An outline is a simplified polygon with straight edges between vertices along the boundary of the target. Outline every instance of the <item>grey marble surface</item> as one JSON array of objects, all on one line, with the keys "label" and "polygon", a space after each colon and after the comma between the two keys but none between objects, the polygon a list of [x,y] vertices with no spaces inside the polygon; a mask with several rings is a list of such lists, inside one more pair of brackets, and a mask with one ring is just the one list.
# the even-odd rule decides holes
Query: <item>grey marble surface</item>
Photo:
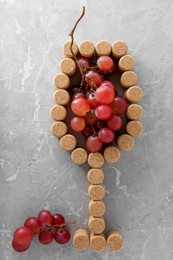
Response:
[{"label": "grey marble surface", "polygon": [[[0,260],[66,260],[77,259],[88,260],[92,259],[109,260],[173,260],[173,118],[172,114],[173,108],[173,4],[172,0],[148,0],[144,1],[126,0],[90,0],[86,1],[74,0],[69,1],[59,0],[0,0]],[[86,15],[76,31],[75,37],[78,44],[85,39],[90,39],[95,43],[101,39],[106,39],[111,42],[121,38],[129,44],[129,53],[133,54],[136,60],[135,70],[139,78],[138,85],[143,88],[145,95],[141,103],[145,111],[142,121],[144,126],[144,132],[140,138],[136,138],[134,150],[124,154],[116,165],[104,165],[106,193],[105,201],[107,208],[105,216],[107,228],[117,228],[124,235],[125,245],[122,251],[113,253],[106,249],[98,255],[90,250],[81,253],[76,251],[70,243],[64,246],[53,243],[48,246],[42,246],[38,241],[34,241],[30,249],[22,254],[15,253],[11,248],[11,240],[14,229],[22,225],[25,219],[30,216],[36,216],[40,209],[45,208],[49,209],[53,212],[60,212],[65,215],[68,221],[76,220],[77,224],[71,227],[71,232],[81,226],[86,228],[88,215],[88,204],[86,172],[88,166],[78,167],[72,163],[69,154],[60,149],[58,140],[50,134],[51,119],[49,111],[53,103],[52,95],[55,90],[51,80],[58,69],[58,63],[63,56],[61,49],[63,42],[69,39],[68,34],[80,12],[83,4],[86,6]]]}]

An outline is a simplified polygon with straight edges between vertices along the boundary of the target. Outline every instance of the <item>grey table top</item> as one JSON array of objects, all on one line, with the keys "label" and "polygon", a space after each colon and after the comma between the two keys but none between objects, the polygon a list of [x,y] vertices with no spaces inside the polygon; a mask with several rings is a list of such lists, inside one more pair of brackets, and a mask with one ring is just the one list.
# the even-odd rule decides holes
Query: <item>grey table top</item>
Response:
[{"label": "grey table top", "polygon": [[[0,146],[0,260],[44,260],[61,259],[65,260],[78,259],[87,260],[91,259],[118,260],[173,260],[173,168],[172,164],[173,156],[173,100],[173,58],[173,2],[169,0],[164,1],[156,0],[137,1],[133,0],[114,1],[92,0],[84,1],[76,0],[72,1],[54,0],[49,1],[33,0],[0,0]],[[105,201],[107,208],[105,216],[107,228],[117,228],[123,234],[125,245],[122,251],[114,253],[106,249],[98,255],[90,250],[83,252],[77,252],[70,243],[64,246],[53,243],[48,246],[43,246],[35,241],[27,252],[20,254],[14,252],[11,247],[12,232],[21,225],[28,216],[36,216],[40,209],[45,208],[49,209],[53,212],[60,212],[65,215],[68,221],[76,220],[77,224],[71,227],[72,234],[79,226],[86,227],[88,216],[88,203],[86,174],[87,166],[80,167],[73,164],[68,153],[61,150],[57,140],[50,132],[50,126],[52,122],[49,111],[53,103],[52,95],[54,91],[51,79],[58,70],[58,63],[63,56],[61,49],[62,44],[69,39],[68,34],[80,12],[83,4],[86,6],[86,15],[76,31],[75,37],[77,44],[86,39],[91,40],[95,43],[103,38],[113,42],[118,39],[122,39],[128,43],[130,54],[134,55],[136,62],[135,71],[139,77],[138,85],[142,87],[145,94],[141,103],[145,111],[142,121],[144,128],[144,132],[141,137],[135,139],[135,147],[131,152],[123,153],[118,163],[112,165],[104,164],[106,194]]]}]

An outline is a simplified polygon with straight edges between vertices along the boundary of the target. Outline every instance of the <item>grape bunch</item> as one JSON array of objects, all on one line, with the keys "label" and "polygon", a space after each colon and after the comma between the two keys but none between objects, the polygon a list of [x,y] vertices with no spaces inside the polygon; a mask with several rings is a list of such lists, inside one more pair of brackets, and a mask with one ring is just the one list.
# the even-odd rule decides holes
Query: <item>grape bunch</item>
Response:
[{"label": "grape bunch", "polygon": [[71,236],[70,232],[69,231],[66,227],[65,219],[62,215],[57,213],[52,215],[50,211],[46,210],[41,210],[43,211],[40,211],[37,217],[31,217],[26,219],[23,226],[20,227],[15,230],[13,235],[12,246],[15,251],[19,252],[23,252],[27,250],[30,246],[33,237],[37,235],[38,237],[39,242],[44,245],[50,244],[53,240],[60,244],[64,244],[68,242],[70,240]]},{"label": "grape bunch", "polygon": [[125,115],[127,108],[127,103],[124,98],[118,95],[116,87],[110,80],[107,80],[107,76],[115,74],[117,70],[117,64],[115,60],[109,56],[100,56],[95,62],[95,64],[87,58],[83,57],[79,57],[76,61],[78,69],[81,68],[84,74],[84,81],[80,86],[75,86],[72,90],[71,105],[71,109],[75,116],[71,120],[71,128],[77,132],[81,132],[86,139],[86,148],[91,152],[97,152],[101,150],[104,144],[110,143],[116,140],[116,133],[122,126],[122,120],[121,116]]}]

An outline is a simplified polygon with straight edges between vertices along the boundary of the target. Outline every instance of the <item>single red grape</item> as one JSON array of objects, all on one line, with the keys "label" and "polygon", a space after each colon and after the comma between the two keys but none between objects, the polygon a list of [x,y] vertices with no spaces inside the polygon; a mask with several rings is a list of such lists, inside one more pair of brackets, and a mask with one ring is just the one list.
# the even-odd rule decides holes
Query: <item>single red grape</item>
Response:
[{"label": "single red grape", "polygon": [[97,64],[100,70],[105,71],[109,71],[113,66],[113,61],[111,57],[107,56],[100,56],[97,60]]},{"label": "single red grape", "polygon": [[40,230],[41,227],[39,223],[37,218],[35,217],[31,217],[27,219],[26,219],[24,223],[24,227],[25,226],[31,229],[33,233],[34,234],[38,234]]},{"label": "single red grape", "polygon": [[107,125],[110,129],[115,130],[119,130],[121,128],[122,124],[122,120],[120,116],[118,115],[112,115],[107,121]]},{"label": "single red grape", "polygon": [[50,225],[52,221],[52,215],[50,211],[46,210],[42,210],[38,215],[38,219],[39,223],[41,226]]},{"label": "single red grape", "polygon": [[104,86],[100,86],[99,89],[98,87],[95,93],[95,99],[101,104],[110,104],[114,99],[114,90],[112,90],[109,86],[105,85]]},{"label": "single red grape", "polygon": [[85,129],[82,131],[82,135],[85,137],[89,137],[89,136],[93,135],[94,132],[92,127],[90,125],[86,125]]},{"label": "single red grape", "polygon": [[70,233],[68,229],[64,227],[60,228],[55,231],[54,237],[56,242],[60,244],[65,244],[69,241],[71,237]]},{"label": "single red grape", "polygon": [[90,106],[88,101],[84,98],[82,97],[80,97],[72,101],[71,105],[71,109],[75,115],[76,114],[78,116],[83,116],[90,110]]},{"label": "single red grape", "polygon": [[106,105],[101,105],[97,107],[95,111],[95,113],[98,119],[104,120],[108,119],[111,115],[112,114],[112,110],[110,106]]},{"label": "single red grape", "polygon": [[[90,63],[89,65],[89,59],[85,57],[81,57],[76,60],[78,60],[78,63],[77,62],[76,63],[77,66],[76,66],[79,71],[79,66],[80,65],[82,68],[89,67]],[[79,64],[78,66],[78,64],[79,63]]]},{"label": "single red grape", "polygon": [[54,226],[58,225],[61,226],[59,225],[65,224],[65,219],[61,214],[57,213],[53,215],[52,224]]},{"label": "single red grape", "polygon": [[99,152],[97,151],[101,150],[102,146],[102,142],[99,140],[98,136],[91,136],[89,137],[88,137],[86,141],[86,145],[87,149],[91,152]]},{"label": "single red grape", "polygon": [[84,93],[80,92],[78,93],[76,93],[72,96],[71,101],[72,101],[80,97],[86,98],[85,97]]},{"label": "single red grape", "polygon": [[17,252],[23,252],[27,250],[30,246],[30,243],[22,244],[20,244],[16,243],[14,239],[12,241],[12,245],[13,249]]},{"label": "single red grape", "polygon": [[90,107],[94,109],[95,108],[99,105],[99,102],[96,100],[95,95],[94,93],[89,92],[86,94],[87,98],[87,99],[90,105]]},{"label": "single red grape", "polygon": [[106,76],[110,76],[114,74],[115,74],[116,70],[117,72],[118,66],[116,62],[114,62],[112,68],[107,71],[104,71],[104,73]]},{"label": "single red grape", "polygon": [[102,80],[101,75],[98,73],[94,71],[90,71],[86,73],[86,82],[89,86],[93,87],[91,86],[97,86],[97,87],[101,84]]},{"label": "single red grape", "polygon": [[80,131],[84,130],[85,126],[85,122],[84,118],[80,117],[74,117],[73,119],[72,117],[71,123],[71,127],[74,131],[78,132],[82,132]]},{"label": "single red grape", "polygon": [[52,241],[54,237],[54,235],[52,231],[47,229],[45,229],[41,231],[38,236],[39,242],[45,245],[48,244],[50,244]]},{"label": "single red grape", "polygon": [[100,129],[99,134],[99,138],[101,142],[105,143],[109,143],[113,141],[115,136],[113,131],[110,129],[105,127],[105,128]]},{"label": "single red grape", "polygon": [[110,105],[110,106],[112,109],[112,113],[116,115],[121,115],[125,114],[128,106],[127,103],[124,98],[120,97],[115,97],[113,101]]},{"label": "single red grape", "polygon": [[15,243],[20,244],[25,244],[25,245],[27,244],[28,245],[31,241],[33,237],[33,233],[31,229],[27,227],[23,226],[18,228],[17,228],[14,233],[13,236]]},{"label": "single red grape", "polygon": [[116,88],[114,84],[110,81],[108,80],[104,80],[104,82],[103,80],[100,86],[100,87],[104,86],[108,86],[109,87],[114,91],[116,90]]}]

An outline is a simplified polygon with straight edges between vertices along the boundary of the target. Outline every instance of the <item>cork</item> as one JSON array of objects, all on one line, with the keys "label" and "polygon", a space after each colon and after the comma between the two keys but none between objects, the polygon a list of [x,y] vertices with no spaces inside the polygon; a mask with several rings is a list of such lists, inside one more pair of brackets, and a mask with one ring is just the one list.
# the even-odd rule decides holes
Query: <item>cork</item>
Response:
[{"label": "cork", "polygon": [[64,122],[58,121],[60,122],[54,122],[51,126],[51,130],[52,134],[59,138],[63,136],[67,133],[67,126]]},{"label": "cork", "polygon": [[90,245],[92,249],[93,250],[97,252],[103,251],[106,245],[106,241],[105,237],[103,233],[99,234],[97,234],[91,233],[90,236]]},{"label": "cork", "polygon": [[67,89],[70,85],[70,79],[66,74],[62,73],[57,73],[59,74],[56,74],[53,81],[54,81],[54,84],[57,88],[62,89]]},{"label": "cork", "polygon": [[76,69],[76,63],[70,58],[63,58],[65,59],[61,60],[60,64],[60,68],[63,73],[69,75],[67,76],[71,76],[75,73]]},{"label": "cork", "polygon": [[130,55],[124,55],[124,56],[120,58],[118,65],[120,71],[123,72],[132,70],[135,64],[135,59]]},{"label": "cork", "polygon": [[61,105],[66,105],[68,104],[70,100],[70,96],[68,92],[66,90],[62,89],[57,89],[59,90],[56,90],[53,96],[53,98],[56,103],[56,104]]},{"label": "cork", "polygon": [[132,120],[136,120],[141,118],[143,114],[143,110],[141,106],[137,104],[131,104],[127,109],[126,114],[128,118]]},{"label": "cork", "polygon": [[108,163],[113,163],[119,160],[120,156],[120,152],[119,149],[113,146],[110,146],[106,148],[105,149],[103,154],[105,159]]},{"label": "cork", "polygon": [[94,216],[95,217],[100,217],[104,215],[106,209],[105,206],[104,202],[101,200],[102,201],[97,201],[91,200],[89,203],[89,210],[90,214]]},{"label": "cork", "polygon": [[104,163],[104,158],[101,153],[97,152],[93,153],[90,153],[88,157],[88,163],[91,167],[96,168],[100,168]]},{"label": "cork", "polygon": [[50,113],[52,118],[57,121],[59,121],[64,120],[67,116],[67,112],[66,108],[60,105],[54,105],[51,109]]},{"label": "cork", "polygon": [[60,146],[65,150],[69,151],[73,150],[76,146],[77,145],[77,141],[75,137],[74,136],[70,134],[67,134],[63,136],[60,140]]},{"label": "cork", "polygon": [[73,239],[73,244],[76,249],[82,251],[86,250],[89,246],[89,237],[88,232],[84,229],[79,229],[75,231]]},{"label": "cork", "polygon": [[91,41],[87,40],[82,42],[81,43],[79,47],[79,51],[81,55],[85,57],[90,58],[93,56],[95,49],[94,45]]},{"label": "cork", "polygon": [[128,101],[132,103],[136,103],[140,101],[142,99],[143,95],[143,91],[140,87],[136,86],[133,86],[129,88],[125,91],[124,96],[124,98]]},{"label": "cork", "polygon": [[127,133],[133,137],[141,135],[141,134],[143,131],[143,127],[141,122],[137,121],[131,121],[127,123],[126,128]]},{"label": "cork", "polygon": [[115,58],[119,58],[123,56],[127,53],[128,49],[128,47],[126,43],[120,40],[115,42],[112,44],[112,53]]},{"label": "cork", "polygon": [[71,157],[72,161],[79,165],[84,164],[87,160],[88,155],[87,154],[86,150],[85,150],[82,148],[77,148],[72,152]]},{"label": "cork", "polygon": [[90,169],[87,174],[87,178],[90,183],[93,184],[99,184],[103,183],[104,178],[104,174],[102,170],[93,168],[94,169]]},{"label": "cork", "polygon": [[[64,43],[63,48],[63,52],[65,56],[65,57],[72,58],[73,57],[73,53],[72,55],[70,48],[71,43],[72,42],[68,41]],[[72,49],[75,55],[76,56],[78,52],[78,48],[77,44],[73,42],[73,44]]]},{"label": "cork", "polygon": [[136,73],[132,71],[126,71],[121,75],[120,82],[122,86],[122,87],[127,88],[131,87],[131,86],[135,85],[135,82],[136,84],[138,78],[137,77]]},{"label": "cork", "polygon": [[112,230],[108,232],[107,237],[107,245],[111,250],[116,251],[114,250],[119,250],[123,248],[123,239],[121,235],[118,231],[116,231]]},{"label": "cork", "polygon": [[88,188],[88,193],[91,199],[94,200],[102,200],[104,198],[105,194],[105,190],[103,186],[101,185],[99,185],[95,184],[97,185],[90,184]]},{"label": "cork", "polygon": [[117,142],[118,145],[121,150],[127,151],[133,148],[134,144],[134,140],[132,136],[131,138],[131,136],[127,134],[122,134],[124,135],[121,135],[118,137]]},{"label": "cork", "polygon": [[105,222],[103,217],[96,217],[90,216],[88,222],[88,226],[91,232],[93,232],[95,234],[99,234],[103,232],[105,228]]},{"label": "cork", "polygon": [[100,56],[105,55],[109,56],[111,52],[111,45],[108,41],[104,40],[102,40],[98,42],[95,47],[96,49],[97,56]]}]

